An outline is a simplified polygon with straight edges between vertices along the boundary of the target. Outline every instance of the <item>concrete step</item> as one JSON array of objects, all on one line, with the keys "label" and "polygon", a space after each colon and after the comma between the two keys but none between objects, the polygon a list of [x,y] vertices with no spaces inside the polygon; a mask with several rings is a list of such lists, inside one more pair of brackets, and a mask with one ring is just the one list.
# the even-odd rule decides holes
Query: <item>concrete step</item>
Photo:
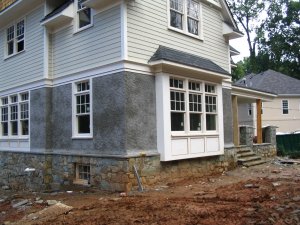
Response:
[{"label": "concrete step", "polygon": [[254,160],[256,161],[252,161],[243,163],[243,166],[249,167],[259,165],[266,163],[266,161],[264,160]]},{"label": "concrete step", "polygon": [[237,158],[239,158],[237,159],[251,156],[256,156],[256,154],[254,152],[250,151],[248,152],[242,152],[237,154]]}]

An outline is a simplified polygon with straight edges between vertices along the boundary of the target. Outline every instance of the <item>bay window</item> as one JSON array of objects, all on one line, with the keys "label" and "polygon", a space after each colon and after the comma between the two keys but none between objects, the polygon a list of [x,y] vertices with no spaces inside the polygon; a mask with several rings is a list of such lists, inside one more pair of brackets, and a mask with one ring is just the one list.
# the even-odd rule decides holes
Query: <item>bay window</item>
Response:
[{"label": "bay window", "polygon": [[[216,86],[211,84],[206,84],[203,82],[185,79],[170,77],[170,97],[171,119],[171,131],[175,132],[179,131],[187,133],[192,132],[196,132],[217,131],[217,99]],[[205,112],[203,109],[203,102],[205,102]]]}]

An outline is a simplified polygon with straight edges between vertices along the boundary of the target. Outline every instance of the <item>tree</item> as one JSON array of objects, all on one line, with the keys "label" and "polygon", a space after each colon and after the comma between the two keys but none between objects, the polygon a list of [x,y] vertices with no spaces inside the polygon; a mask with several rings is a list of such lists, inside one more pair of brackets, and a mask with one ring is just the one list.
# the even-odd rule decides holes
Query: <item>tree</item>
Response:
[{"label": "tree", "polygon": [[300,1],[280,0],[275,1],[270,1],[267,12],[267,18],[263,26],[259,30],[263,37],[259,41],[259,54],[265,57],[265,59],[268,58],[268,64],[270,68],[275,70],[300,79]]},{"label": "tree", "polygon": [[252,34],[261,27],[261,23],[258,19],[265,8],[265,5],[263,1],[253,0],[228,0],[228,3],[235,18],[239,23],[242,27],[247,37],[247,39],[250,55],[250,72],[258,72],[257,70],[256,59],[256,46],[260,37],[259,35],[255,35],[253,38],[251,35]]}]

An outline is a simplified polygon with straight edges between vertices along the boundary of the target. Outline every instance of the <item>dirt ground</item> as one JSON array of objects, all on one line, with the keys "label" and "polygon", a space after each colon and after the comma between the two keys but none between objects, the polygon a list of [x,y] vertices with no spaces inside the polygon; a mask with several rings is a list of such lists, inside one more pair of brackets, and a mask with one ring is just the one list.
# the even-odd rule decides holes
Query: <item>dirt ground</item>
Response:
[{"label": "dirt ground", "polygon": [[188,180],[177,183],[171,183],[161,184],[147,189],[142,193],[136,191],[127,194],[121,193],[106,193],[93,188],[85,189],[81,188],[50,193],[40,193],[24,192],[14,193],[9,190],[0,190],[0,224],[37,224],[42,225],[46,224],[57,225],[68,224],[72,225],[79,224],[118,224],[122,225],[129,224],[166,224],[171,225],[186,224],[221,225],[276,224],[300,224],[300,164],[281,164],[277,159],[265,164],[249,168],[240,167],[233,171],[227,172],[219,176],[205,177],[195,180]]}]

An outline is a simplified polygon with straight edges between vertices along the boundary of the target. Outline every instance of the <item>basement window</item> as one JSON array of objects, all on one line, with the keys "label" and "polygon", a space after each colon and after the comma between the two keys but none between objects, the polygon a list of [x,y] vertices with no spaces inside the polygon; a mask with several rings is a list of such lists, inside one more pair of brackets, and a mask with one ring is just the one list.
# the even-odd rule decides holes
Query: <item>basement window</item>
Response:
[{"label": "basement window", "polygon": [[91,178],[90,171],[90,165],[88,164],[75,164],[75,170],[76,168],[75,175],[76,173],[76,178],[74,182],[75,184],[88,185],[90,184],[90,176]]}]

